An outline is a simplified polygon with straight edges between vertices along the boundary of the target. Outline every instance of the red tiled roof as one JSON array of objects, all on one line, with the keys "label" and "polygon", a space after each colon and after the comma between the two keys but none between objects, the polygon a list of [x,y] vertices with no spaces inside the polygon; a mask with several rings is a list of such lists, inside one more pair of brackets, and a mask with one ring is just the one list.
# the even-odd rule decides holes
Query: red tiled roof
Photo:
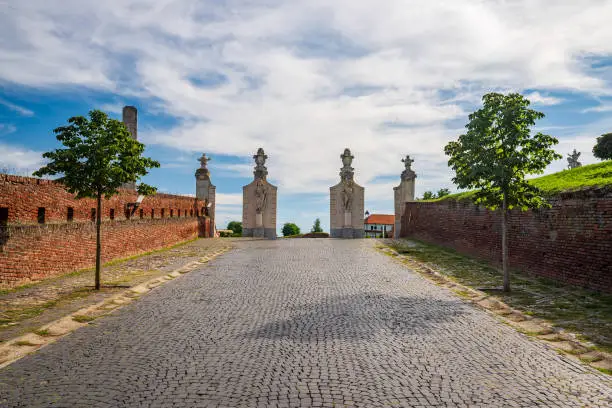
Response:
[{"label": "red tiled roof", "polygon": [[370,214],[365,220],[365,224],[374,224],[393,225],[395,219],[394,215],[378,214]]}]

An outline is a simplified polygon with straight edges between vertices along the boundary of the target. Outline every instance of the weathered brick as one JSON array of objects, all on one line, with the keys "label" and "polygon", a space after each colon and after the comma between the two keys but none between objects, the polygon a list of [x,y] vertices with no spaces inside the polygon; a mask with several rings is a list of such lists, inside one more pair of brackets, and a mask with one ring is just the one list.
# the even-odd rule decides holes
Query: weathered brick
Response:
[{"label": "weathered brick", "polygon": [[[509,259],[510,267],[572,284],[612,293],[612,188],[591,189],[561,194],[550,201],[552,208],[523,212],[514,209],[509,216]],[[499,212],[491,211],[467,201],[444,200],[439,202],[407,202],[402,220],[402,237],[410,237],[437,244],[487,260],[496,265],[501,264],[501,222]]]},{"label": "weathered brick", "polygon": [[[8,207],[8,225],[0,230],[0,285],[15,285],[31,279],[38,279],[95,265],[95,248],[96,242],[95,225],[91,220],[91,210],[97,206],[94,199],[75,199],[73,194],[66,191],[63,185],[54,181],[0,174],[0,207]],[[103,202],[102,213],[102,258],[104,262],[164,247],[205,234],[211,227],[209,218],[198,216],[202,212],[203,202],[192,197],[163,194],[158,194],[145,198],[139,208],[128,219],[125,212],[126,204],[136,202],[137,192],[130,190],[121,190],[119,194]],[[45,224],[38,224],[37,219],[39,206],[45,208]],[[69,206],[74,209],[72,222],[66,221]],[[110,220],[110,209],[116,210],[114,220]],[[169,218],[171,208],[174,216]],[[144,211],[140,219],[140,209]],[[160,217],[164,208],[164,218]],[[154,218],[150,217],[154,210]]]}]

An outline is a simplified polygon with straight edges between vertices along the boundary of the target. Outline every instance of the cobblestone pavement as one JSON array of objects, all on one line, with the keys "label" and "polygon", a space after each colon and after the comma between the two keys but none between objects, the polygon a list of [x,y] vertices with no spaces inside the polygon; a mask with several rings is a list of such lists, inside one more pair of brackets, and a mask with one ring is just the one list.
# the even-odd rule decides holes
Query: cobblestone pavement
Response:
[{"label": "cobblestone pavement", "polygon": [[562,356],[519,333],[372,249],[372,240],[295,239],[291,240],[237,242],[235,250],[216,259],[205,267],[159,287],[140,300],[56,342],[0,371],[0,406],[188,407],[338,407],[429,406],[466,407],[603,407],[612,404],[611,378]]}]

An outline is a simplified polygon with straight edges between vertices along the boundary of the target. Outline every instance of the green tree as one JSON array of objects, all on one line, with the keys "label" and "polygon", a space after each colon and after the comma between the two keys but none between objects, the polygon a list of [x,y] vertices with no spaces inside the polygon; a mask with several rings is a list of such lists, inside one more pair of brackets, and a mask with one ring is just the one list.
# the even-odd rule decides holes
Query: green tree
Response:
[{"label": "green tree", "polygon": [[593,152],[594,156],[602,160],[608,160],[612,159],[612,133],[604,134],[597,138],[596,144],[593,148]]},{"label": "green tree", "polygon": [[[101,248],[100,232],[101,228],[102,197],[109,198],[118,193],[118,189],[124,184],[134,182],[148,173],[148,169],[160,166],[159,162],[142,156],[145,146],[131,137],[130,133],[122,122],[110,118],[101,110],[91,110],[88,118],[81,116],[73,117],[68,120],[69,125],[56,128],[54,132],[58,141],[65,147],[44,153],[43,157],[50,161],[33,174],[39,177],[46,175],[59,175],[58,181],[64,184],[69,192],[75,194],[77,199],[94,197],[97,201],[96,224],[96,256],[95,289],[100,290]],[[156,189],[145,184],[140,184],[137,189],[139,194],[147,195],[155,193]]]},{"label": "green tree", "polygon": [[439,189],[436,195],[436,198],[441,198],[450,194],[450,190],[447,188],[441,188],[443,189]]},{"label": "green tree", "polygon": [[323,232],[323,230],[321,226],[321,223],[319,218],[316,218],[312,227],[311,232],[320,233],[318,232]]},{"label": "green tree", "polygon": [[434,193],[430,191],[425,191],[423,195],[422,200],[427,200],[434,199],[435,197]]},{"label": "green tree", "polygon": [[537,119],[543,118],[544,114],[529,108],[530,102],[520,94],[514,93],[507,95],[496,93],[490,93],[483,96],[483,107],[470,115],[466,133],[459,136],[458,141],[451,141],[445,147],[445,153],[450,157],[448,164],[457,173],[452,181],[461,188],[478,189],[474,196],[475,203],[484,205],[487,209],[501,209],[502,243],[502,266],[504,278],[503,288],[506,292],[510,291],[507,246],[507,218],[508,210],[514,208],[525,210],[549,205],[537,188],[526,182],[525,176],[529,174],[542,173],[549,163],[563,157],[550,148],[558,142],[556,138],[540,133],[532,135],[530,129]]},{"label": "green tree", "polygon": [[232,230],[235,236],[242,236],[243,229],[242,222],[236,221],[232,221],[228,223],[227,228],[227,229]]},{"label": "green tree", "polygon": [[283,236],[288,236],[300,234],[300,229],[296,224],[292,223],[285,223],[283,226],[282,230]]}]

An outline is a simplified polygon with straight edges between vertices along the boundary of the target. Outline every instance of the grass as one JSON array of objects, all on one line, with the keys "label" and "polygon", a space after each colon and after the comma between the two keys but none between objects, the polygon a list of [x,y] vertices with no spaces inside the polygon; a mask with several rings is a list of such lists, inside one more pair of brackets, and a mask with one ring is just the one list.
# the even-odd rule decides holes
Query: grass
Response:
[{"label": "grass", "polygon": [[[612,185],[612,160],[608,160],[600,163],[584,166],[569,170],[565,170],[552,174],[535,178],[529,180],[529,183],[537,187],[542,190],[545,196],[552,196],[561,192],[578,190],[591,187],[599,187],[608,185]],[[434,202],[446,200],[460,200],[469,199],[475,194],[475,190],[452,194],[439,199],[425,200],[421,201]]]},{"label": "grass", "polygon": [[19,346],[37,346],[37,344],[32,343],[28,341],[17,341],[13,344]]},{"label": "grass", "polygon": [[[555,326],[580,334],[582,338],[594,343],[602,351],[612,352],[612,294],[608,294],[596,292],[544,278],[533,276],[514,270],[511,274],[511,283],[512,291],[508,294],[497,291],[491,292],[497,298],[511,307],[531,316],[548,320]],[[400,253],[426,264],[452,280],[471,288],[501,288],[503,280],[501,272],[484,262],[461,255],[454,251],[441,247],[416,241],[396,241],[388,245]]]},{"label": "grass", "polygon": [[52,336],[51,332],[47,329],[41,329],[33,331],[33,333],[39,336],[44,337]]},{"label": "grass", "polygon": [[74,315],[73,318],[74,321],[81,323],[85,323],[90,322],[96,319],[96,317],[84,315]]},{"label": "grass", "polygon": [[59,304],[59,303],[78,299],[88,296],[92,291],[92,289],[85,288],[83,289],[76,290],[59,298],[35,306],[16,309],[11,309],[0,312],[0,327],[17,323],[24,320],[33,318],[38,316],[46,310]]}]

